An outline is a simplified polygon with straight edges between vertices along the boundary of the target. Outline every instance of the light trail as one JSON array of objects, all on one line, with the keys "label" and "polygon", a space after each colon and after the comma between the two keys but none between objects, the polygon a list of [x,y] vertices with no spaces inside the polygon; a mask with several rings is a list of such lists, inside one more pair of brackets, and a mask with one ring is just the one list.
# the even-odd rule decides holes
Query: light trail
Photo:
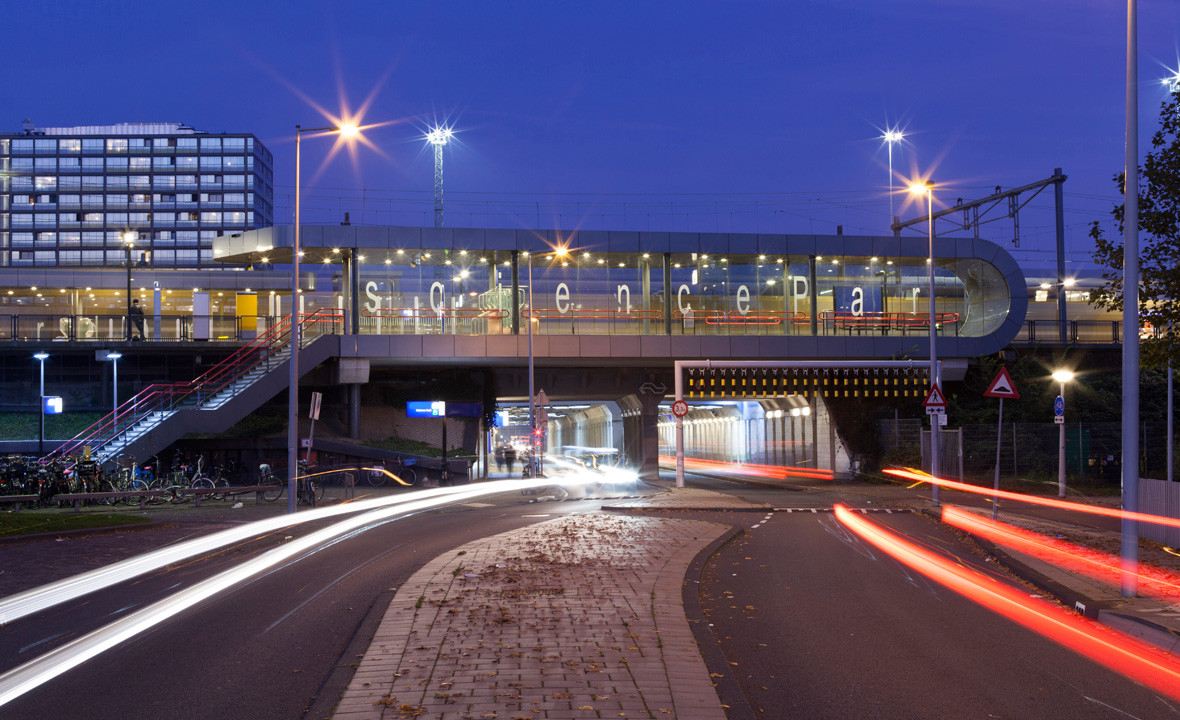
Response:
[{"label": "light trail", "polygon": [[[942,516],[944,523],[987,539],[995,543],[1109,584],[1120,588],[1123,571],[1119,557],[1056,539],[1028,530],[980,516],[953,506],[944,506]],[[1180,578],[1161,569],[1139,563],[1138,581],[1140,593],[1173,601],[1180,598]]]},{"label": "light trail", "polygon": [[[785,479],[791,477],[825,480],[831,480],[835,477],[832,471],[813,468],[757,464],[753,463],[736,463],[685,457],[685,470],[692,469],[703,471],[723,472],[733,474],[774,479]],[[675,456],[660,455],[660,463],[666,465],[675,465]]]},{"label": "light trail", "polygon": [[[258,521],[166,547],[0,599],[0,627],[23,617],[164,567],[254,536],[308,522],[412,502],[424,496],[446,498],[473,490],[471,486],[421,490],[413,495],[399,495],[307,510]],[[503,480],[478,484],[479,494],[489,494],[555,484],[553,479],[538,478],[534,480]]]},{"label": "light trail", "polygon": [[[0,707],[54,678],[213,596],[300,554],[368,525],[384,522],[401,515],[406,515],[485,495],[531,487],[555,484],[551,478],[539,478],[534,480],[514,480],[494,481],[473,487],[451,488],[423,497],[421,493],[411,500],[394,503],[385,502],[386,507],[377,508],[292,541],[206,579],[63,645],[22,665],[0,675]],[[313,510],[300,515],[312,515]]]},{"label": "light trail", "polygon": [[963,596],[1108,668],[1175,700],[1180,700],[1180,660],[1157,649],[1083,617],[1067,612],[1044,601],[1029,597],[1023,592],[954,562],[919,546],[851,511],[843,504],[835,504],[834,511],[836,518],[864,540],[905,565],[942,584]]},{"label": "light trail", "polygon": [[882,472],[903,479],[938,485],[947,488],[987,496],[993,496],[1038,505],[1121,519],[1131,519],[1143,522],[1180,528],[1180,519],[1085,504],[1023,494],[972,485],[943,479],[910,470],[887,469]]}]

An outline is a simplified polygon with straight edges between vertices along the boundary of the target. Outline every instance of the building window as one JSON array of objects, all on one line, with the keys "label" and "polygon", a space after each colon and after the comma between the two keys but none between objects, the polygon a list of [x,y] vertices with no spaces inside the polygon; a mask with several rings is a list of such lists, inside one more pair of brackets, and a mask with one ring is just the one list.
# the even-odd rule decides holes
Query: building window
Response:
[{"label": "building window", "polygon": [[[120,171],[125,172],[128,168],[128,158],[124,157],[108,157],[106,160],[106,169],[109,171]],[[133,160],[145,160],[148,158],[133,158]]]},{"label": "building window", "polygon": [[[130,168],[137,171],[148,171],[152,166],[153,158],[145,157],[132,157],[130,160]],[[163,160],[169,160],[172,158],[155,158],[156,161]]]},{"label": "building window", "polygon": [[54,176],[36,176],[35,187],[38,190],[56,190],[57,186],[57,178]]},{"label": "building window", "polygon": [[128,140],[125,138],[110,138],[106,140],[106,151],[108,154],[119,153],[126,153],[128,149]]},{"label": "building window", "polygon": [[81,140],[76,138],[70,139],[62,139],[58,141],[59,152],[64,153],[77,153],[81,152],[82,146]]},{"label": "building window", "polygon": [[221,152],[221,139],[219,138],[205,137],[200,139],[200,148],[202,152]]},{"label": "building window", "polygon": [[82,152],[86,154],[102,154],[105,148],[105,144],[103,140],[99,138],[82,138]]},{"label": "building window", "polygon": [[80,168],[80,162],[78,157],[64,157],[59,159],[58,160],[59,170],[62,172],[78,172]]},{"label": "building window", "polygon": [[15,139],[12,141],[11,152],[14,154],[33,154],[33,139]]},{"label": "building window", "polygon": [[128,178],[125,176],[118,175],[120,176],[108,176],[106,179],[106,187],[110,190],[126,190],[128,186]]},{"label": "building window", "polygon": [[42,171],[53,172],[57,170],[57,159],[52,157],[48,158],[37,157],[35,161],[35,169],[38,171]]}]

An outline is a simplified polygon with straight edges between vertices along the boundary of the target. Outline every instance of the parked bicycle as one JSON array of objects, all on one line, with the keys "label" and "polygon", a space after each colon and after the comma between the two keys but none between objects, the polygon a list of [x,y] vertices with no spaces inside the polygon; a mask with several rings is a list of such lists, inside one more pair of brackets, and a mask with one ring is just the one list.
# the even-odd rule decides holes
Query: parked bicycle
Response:
[{"label": "parked bicycle", "polygon": [[[297,502],[314,507],[322,498],[324,494],[324,486],[309,469],[305,461],[299,461],[298,468],[296,494]],[[275,475],[271,465],[263,463],[259,467],[259,484],[273,486],[274,489],[266,490],[261,493],[263,500],[270,502],[275,501],[284,494],[288,483]]]},{"label": "parked bicycle", "polygon": [[368,481],[370,485],[377,487],[384,486],[388,480],[390,473],[408,485],[415,485],[417,481],[417,474],[413,466],[417,461],[413,458],[400,457],[391,463],[389,469],[379,468],[368,470]]}]

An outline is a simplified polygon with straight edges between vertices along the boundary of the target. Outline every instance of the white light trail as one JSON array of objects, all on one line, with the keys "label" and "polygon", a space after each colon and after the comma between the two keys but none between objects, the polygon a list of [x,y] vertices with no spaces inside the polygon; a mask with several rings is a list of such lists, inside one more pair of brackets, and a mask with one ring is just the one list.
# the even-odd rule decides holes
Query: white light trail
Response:
[{"label": "white light trail", "polygon": [[[447,488],[417,494],[411,499],[383,499],[354,504],[347,513],[367,508],[369,512],[345,520],[269,551],[180,591],[168,597],[61,646],[20,666],[0,675],[0,707],[111,648],[225,590],[285,561],[326,542],[367,525],[388,520],[400,514],[407,514],[494,493],[555,484],[552,479],[538,478],[529,480],[508,480],[483,483],[474,487]],[[316,519],[338,514],[309,511],[298,515]],[[292,524],[285,515],[281,526]],[[324,508],[325,512],[339,508]],[[269,521],[260,521],[255,527]]]},{"label": "white light trail", "polygon": [[[248,538],[302,523],[416,501],[424,496],[445,500],[457,494],[473,491],[471,486],[425,490],[410,496],[393,496],[308,510],[258,521],[166,547],[0,599],[0,627],[26,616],[158,569]],[[536,480],[505,480],[478,484],[479,494],[489,494],[554,483],[541,477]]]}]

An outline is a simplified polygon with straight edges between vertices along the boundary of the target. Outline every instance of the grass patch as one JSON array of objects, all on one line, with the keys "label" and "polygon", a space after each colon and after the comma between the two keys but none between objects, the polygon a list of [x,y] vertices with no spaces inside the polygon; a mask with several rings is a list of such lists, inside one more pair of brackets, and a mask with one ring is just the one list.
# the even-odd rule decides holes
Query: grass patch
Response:
[{"label": "grass patch", "polygon": [[0,512],[0,537],[5,537],[38,533],[50,533],[74,530],[99,528],[141,523],[150,521],[148,517],[110,513],[72,513],[27,511],[17,512]]},{"label": "grass patch", "polygon": [[[45,420],[45,439],[69,439],[80,433],[102,418],[104,414],[97,412],[68,412],[58,415],[46,415]],[[7,440],[37,440],[40,432],[40,415],[34,412],[28,413],[0,413],[0,436]]]}]

